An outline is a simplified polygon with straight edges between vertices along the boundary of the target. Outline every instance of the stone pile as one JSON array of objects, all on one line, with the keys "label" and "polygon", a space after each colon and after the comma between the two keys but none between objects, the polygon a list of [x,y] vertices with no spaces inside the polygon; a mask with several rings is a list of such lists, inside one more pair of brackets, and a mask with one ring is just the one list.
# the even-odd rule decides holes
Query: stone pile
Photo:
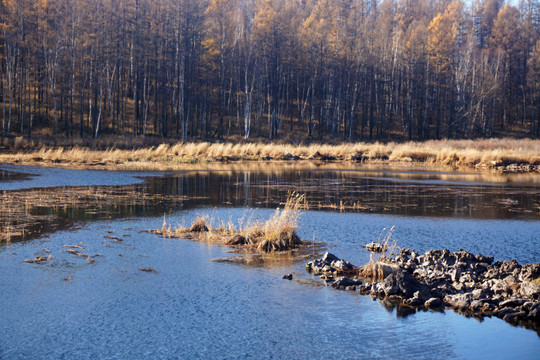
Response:
[{"label": "stone pile", "polygon": [[309,262],[306,266],[307,271],[317,275],[337,289],[356,291],[410,307],[431,309],[446,307],[460,312],[476,315],[496,316],[514,324],[520,324],[540,330],[540,263],[535,264],[519,265],[515,260],[494,262],[492,257],[472,254],[466,251],[451,252],[447,250],[430,250],[422,255],[413,250],[403,248],[396,257],[383,257],[376,262],[362,267],[357,267],[329,253],[324,254],[323,258]]}]

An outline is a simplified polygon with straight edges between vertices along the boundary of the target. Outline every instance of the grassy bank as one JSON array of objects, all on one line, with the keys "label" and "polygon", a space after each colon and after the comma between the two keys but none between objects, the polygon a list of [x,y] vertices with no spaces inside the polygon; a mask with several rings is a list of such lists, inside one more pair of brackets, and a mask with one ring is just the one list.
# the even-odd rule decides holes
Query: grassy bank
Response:
[{"label": "grassy bank", "polygon": [[487,139],[483,140],[446,140],[398,143],[369,143],[315,144],[301,145],[270,143],[211,143],[207,142],[166,144],[130,149],[122,149],[112,146],[106,149],[97,149],[83,146],[6,149],[0,154],[0,162],[31,165],[85,167],[99,167],[124,170],[181,169],[187,164],[200,164],[218,162],[269,160],[301,161],[306,160],[363,163],[420,163],[437,167],[489,169],[523,171],[540,171],[540,140],[520,139]]}]

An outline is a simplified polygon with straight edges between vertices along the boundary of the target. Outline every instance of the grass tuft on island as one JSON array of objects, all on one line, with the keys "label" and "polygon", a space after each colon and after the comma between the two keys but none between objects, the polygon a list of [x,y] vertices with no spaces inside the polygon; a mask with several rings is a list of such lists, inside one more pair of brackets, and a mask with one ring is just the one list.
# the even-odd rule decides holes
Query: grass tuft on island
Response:
[{"label": "grass tuft on island", "polygon": [[179,226],[173,229],[167,222],[165,218],[161,229],[149,230],[149,232],[172,238],[177,238],[202,242],[232,246],[249,251],[263,253],[286,252],[303,246],[307,243],[302,241],[296,233],[301,210],[306,207],[305,195],[293,193],[288,196],[287,202],[282,210],[278,208],[268,220],[264,221],[241,218],[237,227],[230,219],[227,223],[221,222],[219,227],[213,227],[211,218],[202,215],[196,219],[190,227]]},{"label": "grass tuft on island", "polygon": [[418,163],[436,167],[491,169],[516,172],[540,172],[540,140],[520,139],[433,140],[421,142],[379,142],[369,143],[363,142],[328,144],[315,143],[303,144],[249,142],[241,143],[226,142],[222,143],[198,142],[164,143],[159,145],[145,147],[144,143],[138,147],[135,137],[132,148],[116,147],[113,142],[106,148],[75,143],[58,146],[40,146],[37,142],[28,147],[22,146],[9,148],[0,155],[0,162],[30,165],[64,166],[88,168],[93,167],[128,170],[140,170],[181,169],[187,164],[205,164],[215,162],[254,161],[259,160],[272,161],[308,161],[368,163]]}]

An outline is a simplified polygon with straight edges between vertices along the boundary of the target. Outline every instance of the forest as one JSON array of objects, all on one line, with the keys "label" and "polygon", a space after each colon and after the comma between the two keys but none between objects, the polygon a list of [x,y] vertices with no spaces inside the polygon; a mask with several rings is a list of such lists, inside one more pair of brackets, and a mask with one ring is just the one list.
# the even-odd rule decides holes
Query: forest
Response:
[{"label": "forest", "polygon": [[0,0],[0,83],[2,136],[98,137],[104,134],[115,136],[159,136],[188,141],[200,139],[269,139],[290,138],[345,141],[398,139],[413,140],[495,137],[540,137],[540,1],[524,0],[508,3],[502,0],[49,0]]}]

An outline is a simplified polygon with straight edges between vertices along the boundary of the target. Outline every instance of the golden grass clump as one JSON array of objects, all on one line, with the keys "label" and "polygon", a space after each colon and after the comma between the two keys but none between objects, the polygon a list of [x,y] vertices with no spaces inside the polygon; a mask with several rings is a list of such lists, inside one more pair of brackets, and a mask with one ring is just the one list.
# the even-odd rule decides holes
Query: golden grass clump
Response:
[{"label": "golden grass clump", "polygon": [[265,253],[288,251],[303,245],[303,243],[296,233],[301,213],[301,209],[305,207],[305,196],[294,193],[289,196],[283,209],[278,208],[267,221],[257,221],[240,219],[238,228],[230,219],[227,223],[222,222],[220,227],[213,228],[208,217],[198,217],[189,228],[182,226],[172,229],[165,218],[161,229],[149,231],[168,237],[172,237],[211,243],[242,247],[247,249]]},{"label": "golden grass clump", "polygon": [[[18,147],[15,152],[0,153],[0,162],[27,164],[65,164],[73,166],[107,166],[117,169],[180,169],[184,164],[209,162],[269,159],[280,160],[320,160],[357,161],[370,163],[387,162],[419,162],[434,166],[476,168],[499,168],[514,164],[540,165],[540,140],[523,139],[433,140],[422,142],[408,142],[400,143],[392,142],[324,144],[314,143],[306,145],[299,144],[267,143],[248,142],[244,143],[175,142],[170,141],[145,147],[143,141],[135,137],[131,148],[121,142],[87,143],[73,140],[72,145],[61,143],[39,148]],[[537,167],[530,171],[538,171]]]}]

